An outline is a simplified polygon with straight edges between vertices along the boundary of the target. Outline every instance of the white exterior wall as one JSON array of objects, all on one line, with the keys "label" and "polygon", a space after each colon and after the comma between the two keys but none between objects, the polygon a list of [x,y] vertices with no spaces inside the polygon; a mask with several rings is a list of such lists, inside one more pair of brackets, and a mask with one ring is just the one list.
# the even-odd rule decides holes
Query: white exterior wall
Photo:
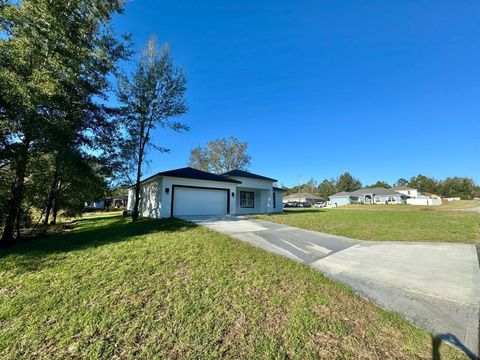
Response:
[{"label": "white exterior wall", "polygon": [[[140,192],[139,215],[145,217],[160,218],[161,208],[161,198],[162,194],[161,192],[162,182],[162,178],[157,178],[142,185],[141,183]],[[127,211],[132,212],[134,207],[135,195],[135,189],[131,188],[128,192],[127,207]]]},{"label": "white exterior wall", "polygon": [[[234,202],[237,206],[237,213],[249,214],[254,213],[268,213],[277,212],[277,209],[273,209],[273,181],[267,180],[263,180],[241,177],[237,177],[229,176],[230,178],[243,182],[237,185],[238,189],[236,194],[237,200]],[[255,189],[255,208],[240,208],[240,191],[244,189],[247,191],[254,191],[248,189]],[[279,201],[277,197],[277,207],[279,206],[278,201]],[[257,201],[260,203],[257,206]]]},{"label": "white exterior wall", "polygon": [[[250,188],[246,188],[238,186],[236,190],[235,199],[234,203],[236,208],[236,214],[240,215],[249,214],[256,214],[262,212],[262,207],[261,205],[264,200],[263,199],[262,194],[266,192],[266,190],[261,190]],[[254,192],[254,208],[244,208],[240,207],[240,191]]]},{"label": "white exterior wall", "polygon": [[410,189],[412,190],[395,190],[396,192],[409,196],[413,198],[417,198],[419,195],[419,194],[418,190],[414,189]]},{"label": "white exterior wall", "polygon": [[[235,199],[236,195],[236,183],[203,180],[182,178],[170,177],[163,177],[161,204],[161,217],[166,218],[170,217],[171,213],[171,206],[172,186],[175,185],[191,186],[196,187],[205,187],[227,189],[229,190],[230,204],[230,215],[235,215],[236,213]],[[169,190],[168,194],[164,191],[167,187]],[[232,193],[235,193],[235,197],[232,197]],[[207,202],[204,206],[208,206]]]},{"label": "white exterior wall", "polygon": [[441,205],[442,203],[441,199],[435,198],[419,198],[415,199],[411,198],[413,199],[408,199],[406,200],[407,204],[412,205],[423,205],[432,206]]},{"label": "white exterior wall", "polygon": [[350,197],[346,196],[344,197],[330,197],[330,204],[333,205],[337,204],[337,206],[342,206],[347,205],[351,203]]},{"label": "white exterior wall", "polygon": [[131,187],[128,191],[127,206],[127,211],[131,212],[132,210],[133,212],[134,202],[134,198],[135,190],[132,188]]},{"label": "white exterior wall", "polygon": [[[387,202],[390,204],[403,204],[404,202],[404,201],[400,195],[383,195],[379,196],[375,196],[374,199],[374,203],[377,204],[384,204]],[[396,200],[393,202],[389,202],[387,201],[391,198],[393,198]]]},{"label": "white exterior wall", "polygon": [[272,212],[282,212],[283,210],[283,192],[281,191],[274,191],[276,199],[276,208],[274,208],[273,207]]},{"label": "white exterior wall", "polygon": [[140,195],[139,214],[144,217],[159,218],[161,217],[162,180],[161,177],[142,185],[140,191]]}]

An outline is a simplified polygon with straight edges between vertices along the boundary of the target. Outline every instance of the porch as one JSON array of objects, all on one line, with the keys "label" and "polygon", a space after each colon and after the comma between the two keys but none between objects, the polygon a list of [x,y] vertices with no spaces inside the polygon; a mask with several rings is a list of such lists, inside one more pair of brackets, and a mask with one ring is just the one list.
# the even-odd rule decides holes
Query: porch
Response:
[{"label": "porch", "polygon": [[273,206],[270,204],[272,196],[272,191],[268,189],[264,189],[243,187],[237,187],[235,197],[236,213],[237,215],[254,214],[265,213],[270,212],[267,210]]}]

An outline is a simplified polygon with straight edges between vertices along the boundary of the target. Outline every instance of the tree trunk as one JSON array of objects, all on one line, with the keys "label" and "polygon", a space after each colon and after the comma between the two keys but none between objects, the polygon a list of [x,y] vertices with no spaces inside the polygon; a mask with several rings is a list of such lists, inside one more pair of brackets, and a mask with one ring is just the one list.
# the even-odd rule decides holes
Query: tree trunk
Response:
[{"label": "tree trunk", "polygon": [[139,161],[137,165],[137,172],[135,188],[134,207],[132,215],[132,219],[133,221],[137,221],[138,220],[139,212],[139,202],[140,188],[141,168],[141,164],[143,159],[143,155],[139,153]]},{"label": "tree trunk", "polygon": [[51,219],[50,225],[55,225],[56,223],[57,216],[58,212],[58,195],[56,191],[55,194],[53,202],[52,221]]},{"label": "tree trunk", "polygon": [[134,206],[132,215],[132,219],[134,222],[138,220],[139,214],[140,180],[141,178],[141,170],[143,159],[143,155],[146,141],[144,138],[144,133],[145,129],[143,121],[140,128],[139,150],[137,168],[137,172],[136,176]]},{"label": "tree trunk", "polygon": [[16,166],[16,172],[15,181],[12,187],[12,192],[11,197],[8,203],[8,210],[3,233],[0,241],[0,245],[6,246],[12,243],[14,239],[13,235],[15,230],[19,229],[21,212],[21,205],[23,200],[25,179],[29,154],[30,141],[26,136],[20,148],[18,160]]},{"label": "tree trunk", "polygon": [[56,167],[54,174],[53,182],[52,183],[47,201],[46,207],[45,210],[45,217],[43,221],[43,225],[48,225],[48,222],[52,208],[58,181],[58,171]]}]

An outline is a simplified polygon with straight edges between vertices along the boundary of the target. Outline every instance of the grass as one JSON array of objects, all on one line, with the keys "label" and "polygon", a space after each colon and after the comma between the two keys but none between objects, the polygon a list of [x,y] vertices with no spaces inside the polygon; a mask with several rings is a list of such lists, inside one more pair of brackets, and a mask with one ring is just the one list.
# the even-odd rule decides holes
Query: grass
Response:
[{"label": "grass", "polygon": [[[0,254],[0,357],[5,359],[124,358],[188,358],[205,359],[228,358],[311,359],[315,358],[390,359],[430,359],[432,352],[432,339],[428,333],[413,326],[399,315],[382,310],[358,296],[346,287],[327,279],[309,267],[269,253],[228,237],[180,220],[143,220],[134,224],[118,215],[96,215],[75,221],[77,226],[69,233],[50,236],[13,247]],[[464,358],[463,354],[443,344],[440,349],[444,359]]]},{"label": "grass", "polygon": [[436,206],[416,206],[400,204],[391,205],[381,204],[370,205],[360,204],[355,204],[344,206],[343,205],[342,209],[354,209],[377,210],[388,210],[419,211],[438,211],[461,210],[468,210],[468,209],[480,207],[480,201],[476,200],[459,200],[450,202]]},{"label": "grass", "polygon": [[413,207],[406,205],[359,205],[351,209],[338,208],[334,209],[286,209],[283,214],[267,215],[262,215],[257,218],[315,231],[366,240],[417,241],[466,243],[480,243],[480,214],[472,212],[450,211],[443,211]]}]

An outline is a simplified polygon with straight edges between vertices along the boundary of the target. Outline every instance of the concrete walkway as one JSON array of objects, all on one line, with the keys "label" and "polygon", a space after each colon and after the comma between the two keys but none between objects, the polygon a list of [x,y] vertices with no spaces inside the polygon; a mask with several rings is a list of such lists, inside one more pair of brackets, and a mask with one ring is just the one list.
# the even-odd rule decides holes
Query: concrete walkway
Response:
[{"label": "concrete walkway", "polygon": [[479,353],[479,325],[480,277],[479,262],[475,245],[464,244],[395,242],[383,242],[363,241],[294,228],[289,226],[240,217],[183,217],[188,220],[254,245],[261,248],[307,264],[320,271],[328,277],[345,283],[362,295],[386,309],[402,313],[414,323],[443,338],[447,339],[472,355]]}]

